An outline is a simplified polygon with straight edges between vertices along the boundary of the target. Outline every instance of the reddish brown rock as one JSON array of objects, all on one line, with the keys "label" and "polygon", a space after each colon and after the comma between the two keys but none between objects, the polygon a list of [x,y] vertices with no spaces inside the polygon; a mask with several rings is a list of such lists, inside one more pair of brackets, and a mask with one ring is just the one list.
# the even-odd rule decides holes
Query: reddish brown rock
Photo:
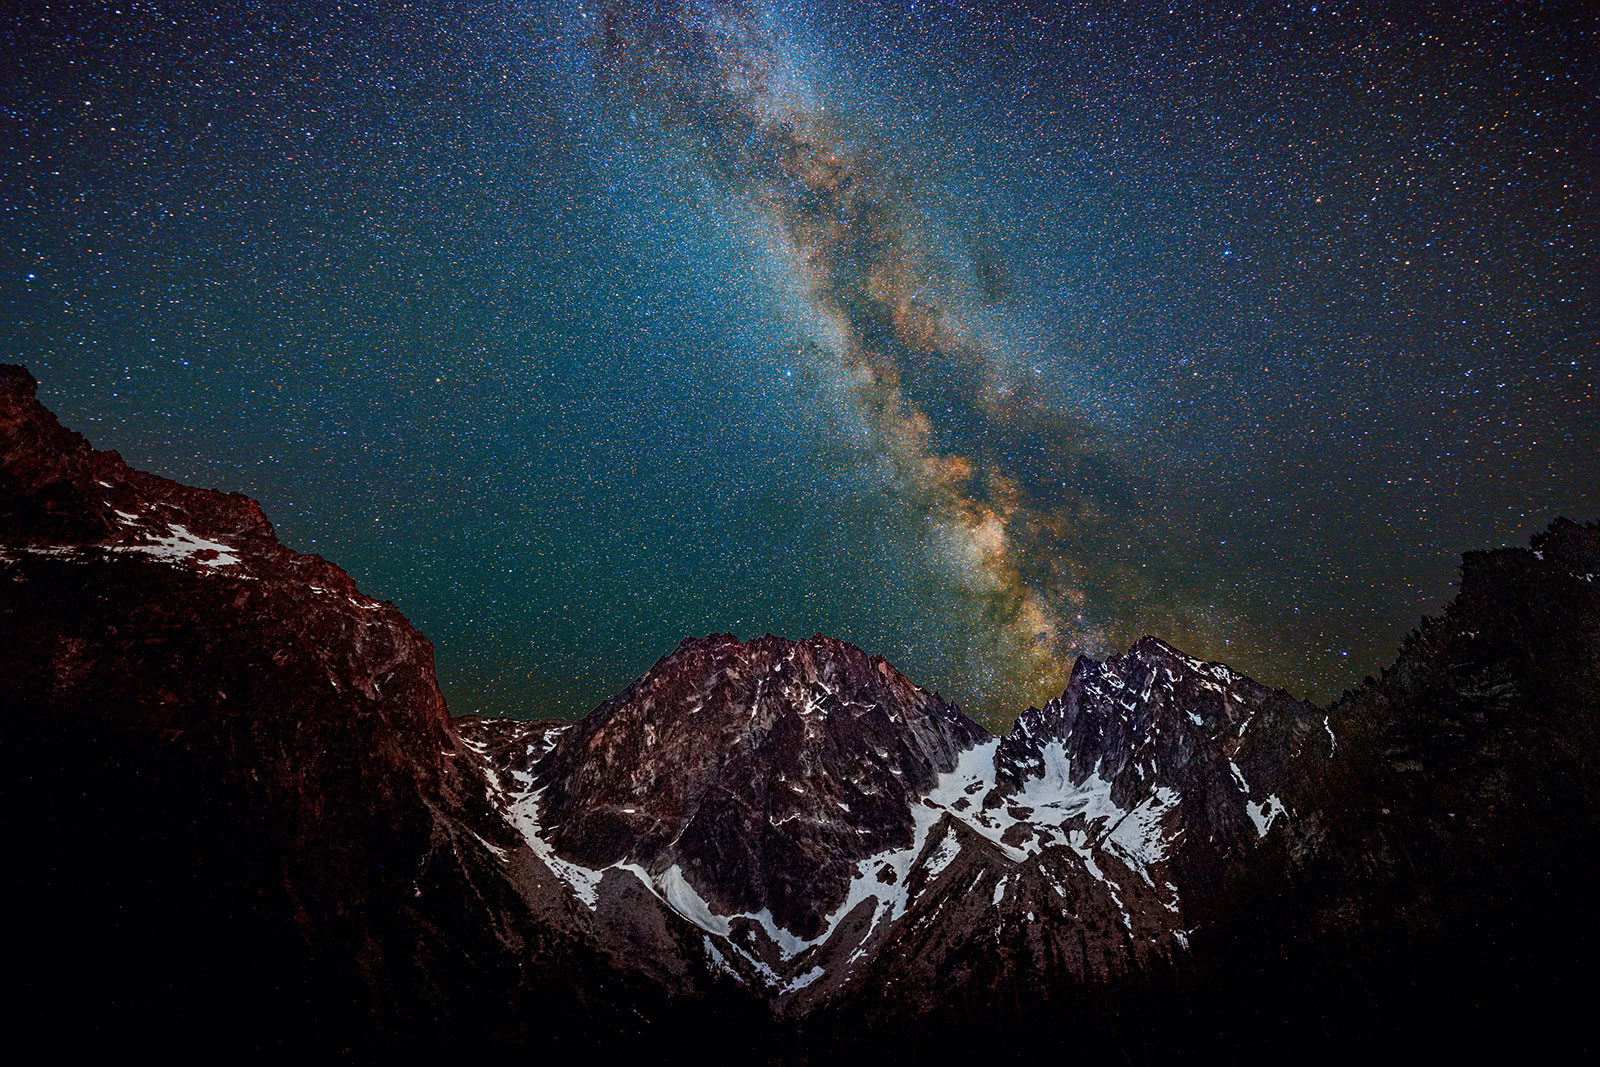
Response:
[{"label": "reddish brown rock", "polygon": [[822,635],[798,643],[769,635],[744,645],[728,634],[684,642],[620,695],[599,708],[563,737],[539,777],[547,787],[542,818],[558,851],[593,868],[627,860],[656,873],[678,864],[698,891],[723,913],[770,911],[778,924],[803,937],[816,936],[824,916],[842,902],[857,860],[912,843],[911,804],[986,733],[951,704],[913,685],[881,658]]}]

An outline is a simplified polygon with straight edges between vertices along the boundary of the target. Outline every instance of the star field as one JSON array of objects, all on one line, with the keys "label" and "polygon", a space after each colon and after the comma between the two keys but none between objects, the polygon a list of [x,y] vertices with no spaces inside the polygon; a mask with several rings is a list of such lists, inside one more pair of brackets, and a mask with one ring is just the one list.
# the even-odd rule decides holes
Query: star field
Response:
[{"label": "star field", "polygon": [[1170,4],[817,3],[264,3],[236,11],[189,3],[33,4],[8,9],[0,100],[0,350],[32,369],[62,420],[143,469],[257,497],[289,545],[329,556],[431,637],[453,712],[581,715],[690,634],[829,633],[886,656],[908,675],[998,722],[1060,691],[1075,655],[1119,652],[1144,632],[1319,700],[1388,661],[1403,632],[1450,595],[1459,551],[1522,541],[1557,515],[1600,515],[1600,212],[1600,23],[1586,4],[1482,3],[1432,11],[1385,3]]}]

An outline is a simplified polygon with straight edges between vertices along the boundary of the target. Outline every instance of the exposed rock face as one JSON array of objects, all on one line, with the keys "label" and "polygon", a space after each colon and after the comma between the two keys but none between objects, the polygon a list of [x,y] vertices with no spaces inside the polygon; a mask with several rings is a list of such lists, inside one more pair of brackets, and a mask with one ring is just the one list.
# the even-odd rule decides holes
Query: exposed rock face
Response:
[{"label": "exposed rock face", "polygon": [[[1261,685],[1219,663],[1203,663],[1147,635],[1126,653],[1102,663],[1080,656],[1064,694],[1041,709],[1030,708],[1022,714],[996,754],[998,783],[1013,792],[1041,772],[1049,759],[1064,759],[1084,774],[1093,772],[1110,784],[1110,798],[1119,805],[1131,806],[1157,786],[1183,788],[1202,776],[1195,762],[1209,757],[1246,758],[1263,777],[1280,778],[1288,764],[1258,762],[1270,753],[1298,759],[1303,741],[1323,717],[1312,705]],[[1249,840],[1260,827],[1239,805],[1235,818],[1220,815],[1205,829],[1223,831],[1229,839]],[[1274,728],[1291,724],[1299,728],[1287,745]],[[1333,749],[1332,735],[1323,735],[1318,755],[1326,759]]]},{"label": "exposed rock face", "polygon": [[1182,952],[1191,922],[1185,900],[1211,890],[1228,858],[1249,852],[1288,811],[1278,795],[1292,796],[1325,768],[1331,746],[1321,713],[1279,691],[1269,690],[1221,665],[1201,663],[1148,636],[1126,654],[1103,663],[1080,657],[1063,697],[1020,715],[1009,735],[976,748],[966,761],[963,794],[931,836],[949,857],[872,963],[861,989],[933,1012],[990,966],[1048,984],[1121,974]]},{"label": "exposed rock face", "polygon": [[683,643],[619,696],[603,705],[561,738],[539,778],[547,784],[542,815],[557,851],[592,868],[628,861],[657,875],[675,866],[720,913],[769,911],[777,925],[807,939],[820,932],[824,915],[843,902],[856,861],[883,851],[907,848],[913,841],[912,806],[985,732],[953,706],[913,685],[884,661],[830,637],[795,643],[770,636],[744,644],[725,634]]},{"label": "exposed rock face", "polygon": [[1025,803],[1029,783],[1053,768],[1066,768],[1074,786],[1093,778],[1105,783],[1109,800],[1121,810],[1141,813],[1170,808],[1171,847],[1163,850],[1180,888],[1204,888],[1215,884],[1221,864],[1250,851],[1278,819],[1290,815],[1286,803],[1322,773],[1337,744],[1325,715],[1310,704],[1259,684],[1219,663],[1202,663],[1151,637],[1144,637],[1125,654],[1102,663],[1080,657],[1063,696],[1022,714],[996,753],[998,791],[985,806]]}]

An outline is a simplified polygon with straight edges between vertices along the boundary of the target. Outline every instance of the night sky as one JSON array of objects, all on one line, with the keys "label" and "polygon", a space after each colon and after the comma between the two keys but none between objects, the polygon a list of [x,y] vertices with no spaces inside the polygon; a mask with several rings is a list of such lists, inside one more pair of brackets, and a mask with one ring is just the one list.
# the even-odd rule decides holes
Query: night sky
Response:
[{"label": "night sky", "polygon": [[831,634],[855,642],[995,724],[1061,690],[1075,655],[1116,653],[1144,632],[1321,701],[1387,664],[1404,632],[1450,597],[1461,550],[1518,543],[1556,517],[1600,518],[1600,33],[1594,4],[980,3],[45,3],[5,3],[0,88],[0,359],[27,364],[62,420],[145,470],[258,498],[288,545],[330,557],[431,637],[452,711],[574,716],[612,694],[688,635]]}]

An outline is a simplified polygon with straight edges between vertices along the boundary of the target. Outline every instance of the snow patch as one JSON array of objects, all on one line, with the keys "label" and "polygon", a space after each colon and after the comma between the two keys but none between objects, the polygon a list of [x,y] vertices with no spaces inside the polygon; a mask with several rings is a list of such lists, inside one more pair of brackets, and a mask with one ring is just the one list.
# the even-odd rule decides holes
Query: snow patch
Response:
[{"label": "snow patch", "polygon": [[1168,842],[1164,833],[1165,816],[1178,804],[1180,796],[1177,790],[1167,786],[1159,786],[1148,797],[1115,824],[1105,839],[1153,889],[1154,885],[1147,871],[1148,865],[1160,862],[1166,858]]},{"label": "snow patch", "polygon": [[808,986],[826,973],[819,964],[807,972],[791,980],[784,988],[784,992],[793,992]]},{"label": "snow patch", "polygon": [[[672,910],[702,929],[727,937],[731,931],[729,921],[713,913],[709,905],[687,881],[678,865],[674,864],[654,881],[654,885]],[[643,869],[630,863],[627,867],[649,886],[652,881]]]},{"label": "snow patch", "polygon": [[[1072,783],[1070,762],[1060,742],[1052,741],[1043,749],[1044,767],[1040,775],[1028,780],[1017,795],[1017,803],[1034,810],[1030,821],[1037,824],[1058,825],[1080,814],[1090,823],[1101,821],[1113,822],[1127,814],[1110,799],[1111,783],[1101,778],[1099,765],[1079,784]],[[1036,844],[1031,851],[1038,852]]]},{"label": "snow patch", "polygon": [[1258,829],[1258,836],[1263,837],[1267,834],[1274,820],[1280,815],[1287,816],[1286,809],[1280,800],[1274,795],[1269,795],[1264,803],[1258,803],[1251,801],[1247,801],[1246,808],[1251,819]]},{"label": "snow patch", "polygon": [[737,973],[717,948],[709,936],[705,936],[702,941],[710,964],[713,970],[736,979],[739,977]]},{"label": "snow patch", "polygon": [[490,842],[484,838],[475,831],[470,831],[478,841],[502,862],[507,859],[508,854],[505,849]]},{"label": "snow patch", "polygon": [[208,540],[194,535],[182,524],[169,524],[169,533],[165,536],[156,536],[150,544],[112,546],[114,551],[143,553],[164,561],[175,562],[192,558],[203,552],[216,553],[212,558],[194,560],[204,566],[214,568],[227,565],[238,565],[240,561],[233,548],[221,542]]},{"label": "snow patch", "polygon": [[603,873],[565,860],[557,856],[551,846],[544,840],[539,819],[538,805],[543,789],[513,795],[506,813],[513,827],[519,831],[535,855],[592,911],[597,907],[598,889]]},{"label": "snow patch", "polygon": [[1248,796],[1249,792],[1249,786],[1237,764],[1230,760],[1229,765],[1232,775],[1240,790]]},{"label": "snow patch", "polygon": [[935,850],[924,866],[927,878],[931,881],[944,871],[959,853],[961,846],[956,834],[947,828]]}]

